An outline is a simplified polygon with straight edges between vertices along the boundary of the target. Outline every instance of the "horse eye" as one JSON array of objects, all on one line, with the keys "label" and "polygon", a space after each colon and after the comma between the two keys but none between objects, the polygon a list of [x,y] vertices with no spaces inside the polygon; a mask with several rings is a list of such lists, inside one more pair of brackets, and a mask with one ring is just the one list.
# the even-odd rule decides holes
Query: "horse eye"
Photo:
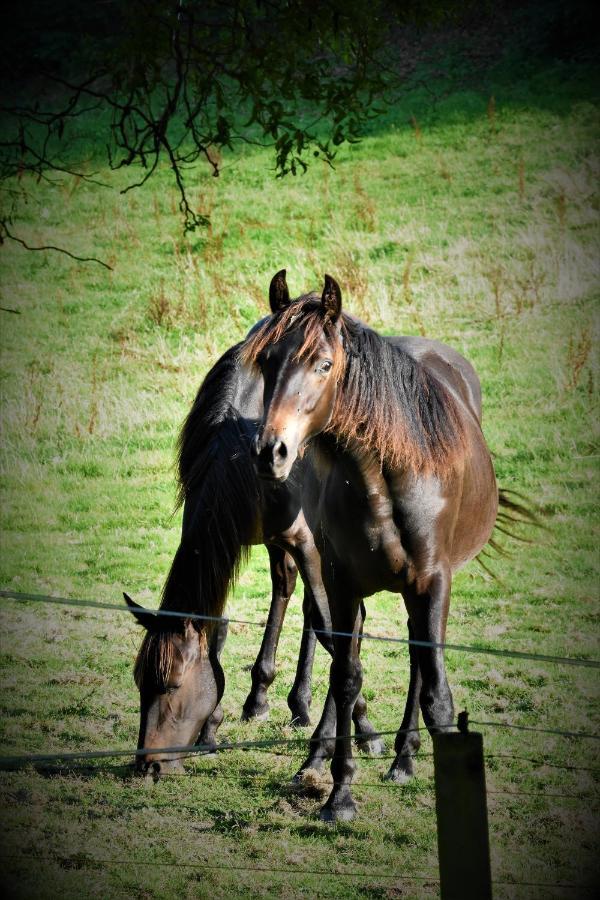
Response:
[{"label": "horse eye", "polygon": [[319,365],[317,371],[320,374],[326,374],[331,370],[332,366],[332,361],[326,360]]},{"label": "horse eye", "polygon": [[172,694],[180,688],[181,687],[180,683],[175,685],[171,685],[166,687],[166,693],[168,694]]}]

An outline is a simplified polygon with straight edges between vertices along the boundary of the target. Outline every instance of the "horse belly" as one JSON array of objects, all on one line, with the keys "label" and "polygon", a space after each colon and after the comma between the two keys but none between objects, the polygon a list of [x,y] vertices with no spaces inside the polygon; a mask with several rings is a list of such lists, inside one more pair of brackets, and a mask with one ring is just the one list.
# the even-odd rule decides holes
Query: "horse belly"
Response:
[{"label": "horse belly", "polygon": [[481,439],[481,446],[478,453],[473,455],[465,469],[461,499],[452,540],[451,565],[453,572],[458,570],[477,555],[489,541],[495,525],[498,507],[498,493],[493,465],[487,448]]}]

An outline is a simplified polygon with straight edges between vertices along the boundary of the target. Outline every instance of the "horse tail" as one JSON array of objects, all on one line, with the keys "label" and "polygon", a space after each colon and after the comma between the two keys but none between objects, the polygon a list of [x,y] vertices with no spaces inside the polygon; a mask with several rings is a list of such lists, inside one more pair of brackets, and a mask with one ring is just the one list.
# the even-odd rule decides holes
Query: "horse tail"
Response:
[{"label": "horse tail", "polygon": [[498,510],[494,528],[491,536],[483,550],[477,555],[476,560],[488,574],[497,579],[496,575],[484,559],[488,559],[494,555],[504,557],[510,557],[512,552],[500,538],[500,534],[520,543],[532,543],[533,541],[528,532],[532,528],[544,528],[539,511],[528,498],[517,492],[508,489],[500,488],[498,492]]}]

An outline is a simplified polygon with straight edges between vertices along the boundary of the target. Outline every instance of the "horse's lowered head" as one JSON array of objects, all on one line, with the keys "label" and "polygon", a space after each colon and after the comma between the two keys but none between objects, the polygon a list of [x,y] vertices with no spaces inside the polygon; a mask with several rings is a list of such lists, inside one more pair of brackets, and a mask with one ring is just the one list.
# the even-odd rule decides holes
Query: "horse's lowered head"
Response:
[{"label": "horse's lowered head", "polygon": [[146,610],[124,593],[125,600],[132,614],[146,630],[135,664],[134,675],[140,695],[140,722],[138,748],[148,751],[136,757],[136,768],[138,772],[158,778],[164,774],[182,771],[183,752],[161,752],[161,748],[190,746],[196,743],[201,730],[218,705],[224,689],[224,675],[216,654],[208,641],[204,629],[197,629],[191,619],[160,616]]},{"label": "horse's lowered head", "polygon": [[311,438],[325,429],[330,421],[335,403],[338,381],[343,371],[344,355],[340,333],[342,304],[340,287],[332,277],[326,275],[322,294],[312,293],[290,300],[284,269],[272,278],[269,295],[272,314],[258,329],[251,332],[243,352],[244,360],[259,367],[264,381],[264,417],[251,447],[257,471],[265,479],[282,481],[287,478],[296,459]]}]

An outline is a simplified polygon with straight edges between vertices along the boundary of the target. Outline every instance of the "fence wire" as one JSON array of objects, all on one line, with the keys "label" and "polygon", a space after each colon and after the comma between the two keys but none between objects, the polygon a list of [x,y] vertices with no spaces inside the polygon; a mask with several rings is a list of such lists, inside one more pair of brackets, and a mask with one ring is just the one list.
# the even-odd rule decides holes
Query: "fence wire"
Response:
[{"label": "fence wire", "polygon": [[[0,860],[5,861],[22,862],[27,861],[52,863],[62,865],[66,863],[74,865],[140,867],[230,871],[240,873],[281,874],[287,876],[308,876],[336,878],[375,879],[440,884],[438,874],[415,874],[382,872],[376,869],[368,871],[345,871],[326,869],[316,869],[298,868],[293,866],[279,867],[235,865],[224,863],[218,864],[203,862],[145,860],[117,858],[93,857],[86,853],[54,856],[19,853],[20,854],[0,854]],[[537,887],[535,888],[587,891],[596,896],[596,887],[580,883],[521,881],[491,881],[495,887]]]},{"label": "fence wire", "polygon": [[[369,632],[356,633],[333,630],[300,628],[295,630],[329,636],[354,637],[364,640],[407,645],[525,660],[581,667],[600,668],[600,661],[593,659],[534,653],[532,652],[444,642],[436,642],[373,634]],[[21,602],[33,602],[91,608],[106,609],[131,615],[130,607],[101,601],[58,597],[5,590],[0,590],[0,598]],[[263,622],[221,616],[221,617],[181,611],[140,607],[136,612],[156,617],[164,617],[216,623],[237,624],[264,629],[278,626]]]},{"label": "fence wire", "polygon": [[[141,757],[151,754],[156,762],[166,761],[175,754],[180,758],[213,754],[233,750],[260,750],[275,747],[303,747],[307,749],[320,743],[345,740],[345,736],[328,736],[321,739],[300,737],[296,738],[274,738],[212,744],[177,745],[161,747],[149,747],[124,749],[120,748],[91,751],[57,751],[50,753],[11,755],[0,756],[0,767],[15,767],[42,762],[101,759],[115,757]],[[579,739],[600,740],[600,735],[587,732],[578,732],[501,722],[470,720],[468,724],[483,727],[493,727]],[[371,738],[386,737],[418,732],[424,728],[411,728],[379,731],[372,733]],[[455,728],[455,722],[438,725],[437,728],[450,730]],[[157,755],[166,755],[162,761]]]},{"label": "fence wire", "polygon": [[256,873],[279,874],[305,876],[324,876],[348,878],[373,878],[440,883],[437,873],[432,875],[420,874],[413,875],[396,873],[382,872],[376,869],[368,871],[333,871],[329,869],[310,869],[291,867],[277,867],[234,865],[226,863],[213,864],[204,862],[168,861],[100,858],[92,857],[87,854],[81,854],[66,856],[58,855],[54,857],[20,853],[22,854],[0,854],[0,860],[28,860],[58,863],[68,861],[80,864],[144,867],[184,868]]}]

